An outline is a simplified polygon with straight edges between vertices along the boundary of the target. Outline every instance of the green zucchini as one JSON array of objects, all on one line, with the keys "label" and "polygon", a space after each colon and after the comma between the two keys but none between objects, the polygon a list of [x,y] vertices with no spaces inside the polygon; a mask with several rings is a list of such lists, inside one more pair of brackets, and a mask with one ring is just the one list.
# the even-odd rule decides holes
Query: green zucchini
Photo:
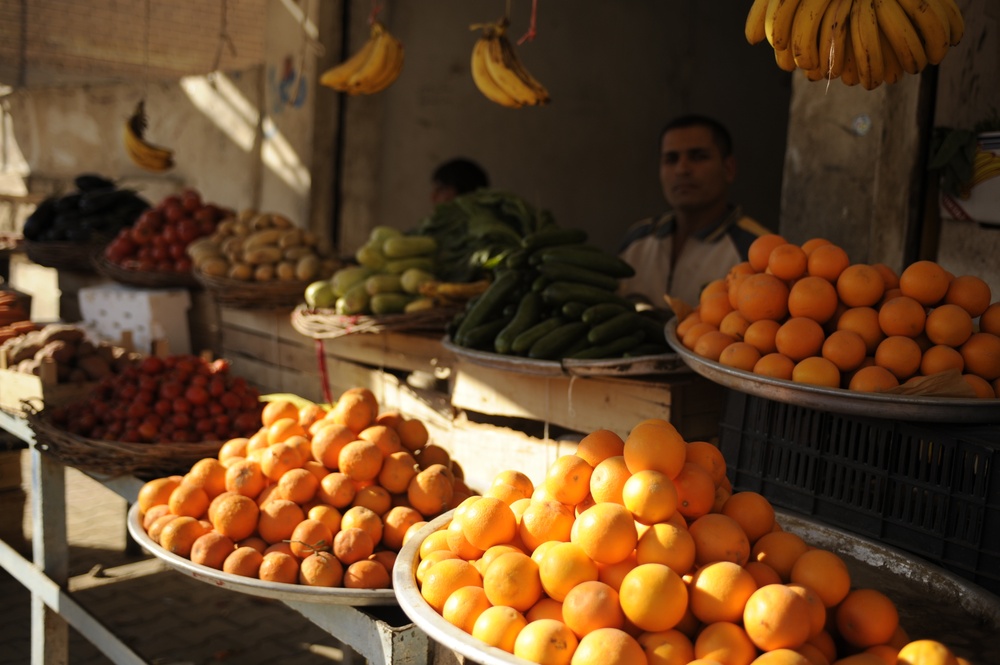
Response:
[{"label": "green zucchini", "polygon": [[602,345],[595,345],[576,353],[569,357],[573,359],[584,360],[591,360],[595,359],[620,357],[626,352],[640,344],[644,338],[644,333],[637,331],[630,334],[620,337]]},{"label": "green zucchini", "polygon": [[368,294],[372,296],[382,293],[398,293],[403,290],[400,275],[391,273],[381,273],[371,276],[366,279],[365,283]]},{"label": "green zucchini", "polygon": [[557,246],[543,249],[538,252],[543,263],[555,262],[566,263],[602,272],[617,278],[625,278],[635,276],[635,269],[620,257],[603,252],[585,249],[575,246]]},{"label": "green zucchini", "polygon": [[497,353],[506,354],[510,353],[514,339],[520,334],[538,322],[543,308],[543,304],[540,294],[534,291],[530,291],[521,298],[516,311],[510,321],[496,336],[494,342],[494,348]]},{"label": "green zucchini", "polygon": [[619,279],[606,273],[575,265],[553,261],[547,261],[536,267],[540,274],[546,277],[551,281],[566,281],[586,284],[613,291],[617,291]]},{"label": "green zucchini", "polygon": [[560,326],[544,335],[532,344],[528,352],[528,357],[536,359],[555,359],[561,357],[564,352],[581,338],[586,336],[589,326],[581,321],[571,321]]},{"label": "green zucchini", "polygon": [[437,243],[435,237],[428,235],[395,235],[384,239],[381,249],[385,257],[389,259],[400,259],[427,255],[432,254],[437,250]]},{"label": "green zucchini", "polygon": [[435,268],[435,264],[434,259],[428,256],[416,256],[404,258],[394,259],[386,261],[383,270],[390,273],[401,274],[410,269],[416,268],[422,270],[433,273]]},{"label": "green zucchini", "polygon": [[404,312],[407,305],[416,298],[414,295],[400,292],[384,292],[371,295],[369,306],[372,313],[376,315],[396,314]]},{"label": "green zucchini", "polygon": [[565,319],[557,316],[545,319],[537,323],[515,337],[511,345],[511,351],[516,354],[522,355],[528,352],[534,343],[546,334],[554,330],[567,323]]}]

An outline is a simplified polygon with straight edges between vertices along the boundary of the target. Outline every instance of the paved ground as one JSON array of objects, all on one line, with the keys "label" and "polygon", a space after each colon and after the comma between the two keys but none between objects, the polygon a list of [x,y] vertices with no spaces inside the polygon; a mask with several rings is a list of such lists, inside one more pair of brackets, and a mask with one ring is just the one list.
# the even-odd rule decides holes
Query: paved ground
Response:
[{"label": "paved ground", "polygon": [[[142,551],[132,553],[126,548],[125,501],[79,471],[67,468],[66,479],[71,587],[75,599],[147,661],[159,665],[207,665],[231,662],[243,665],[285,663],[318,665],[357,660],[357,656],[325,632],[282,603],[215,588],[169,569]],[[4,570],[0,570],[0,665],[25,665],[30,662],[30,593]],[[101,665],[112,662],[71,628],[69,665]],[[30,543],[31,523],[26,519],[22,528]],[[28,544],[17,548],[28,557]],[[23,478],[29,478],[27,465],[23,465]]]}]

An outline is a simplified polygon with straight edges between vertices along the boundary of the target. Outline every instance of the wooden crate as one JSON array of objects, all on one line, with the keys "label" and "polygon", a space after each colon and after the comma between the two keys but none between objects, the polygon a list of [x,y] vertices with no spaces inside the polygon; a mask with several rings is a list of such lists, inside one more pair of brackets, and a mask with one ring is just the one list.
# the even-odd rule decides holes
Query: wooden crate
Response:
[{"label": "wooden crate", "polygon": [[5,359],[0,357],[0,408],[14,414],[21,414],[24,410],[24,401],[27,400],[37,407],[44,405],[56,405],[84,397],[97,385],[93,382],[77,383],[57,383],[55,363],[42,363],[39,376],[5,368]]},{"label": "wooden crate", "polygon": [[0,450],[0,491],[5,491],[13,489],[20,489],[22,485],[21,458],[21,450]]}]

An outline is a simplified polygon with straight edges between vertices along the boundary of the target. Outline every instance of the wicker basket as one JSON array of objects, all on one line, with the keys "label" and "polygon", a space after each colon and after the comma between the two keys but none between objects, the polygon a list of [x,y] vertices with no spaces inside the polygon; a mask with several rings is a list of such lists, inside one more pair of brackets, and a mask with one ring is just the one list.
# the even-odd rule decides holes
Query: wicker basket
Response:
[{"label": "wicker basket", "polygon": [[92,264],[99,274],[121,284],[145,288],[200,288],[200,284],[195,278],[192,272],[183,272],[143,271],[128,269],[110,261],[105,257],[102,249],[91,254]]},{"label": "wicker basket", "polygon": [[26,255],[35,264],[63,271],[78,272],[92,274],[96,271],[91,259],[92,255],[104,246],[103,242],[94,242],[82,244],[78,242],[62,241],[30,241],[24,240],[23,247]]},{"label": "wicker basket", "polygon": [[45,454],[51,455],[64,465],[86,471],[114,477],[129,474],[145,479],[185,473],[200,459],[217,455],[224,442],[220,441],[185,443],[133,443],[91,439],[69,433],[57,427],[43,413],[30,407],[25,409],[25,418],[35,434],[36,446]]},{"label": "wicker basket", "polygon": [[328,309],[310,309],[304,305],[300,305],[291,312],[291,324],[300,334],[317,339],[330,339],[352,334],[394,332],[404,332],[439,336],[444,333],[449,323],[465,307],[461,306],[442,306],[410,313],[377,316],[361,315],[339,315]]},{"label": "wicker basket", "polygon": [[218,304],[241,309],[276,308],[291,308],[302,302],[304,293],[310,282],[295,280],[272,280],[263,282],[239,280],[226,277],[208,275],[196,269],[193,272],[195,278],[211,295]]}]

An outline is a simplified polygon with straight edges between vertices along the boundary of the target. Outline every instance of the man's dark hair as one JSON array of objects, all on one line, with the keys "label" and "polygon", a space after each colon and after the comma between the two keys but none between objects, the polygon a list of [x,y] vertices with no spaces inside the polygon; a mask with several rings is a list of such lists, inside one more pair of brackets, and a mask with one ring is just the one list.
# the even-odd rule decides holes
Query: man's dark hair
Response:
[{"label": "man's dark hair", "polygon": [[708,116],[695,114],[689,114],[675,118],[666,124],[660,134],[661,143],[664,135],[671,130],[692,127],[704,127],[710,130],[714,141],[719,148],[723,157],[728,157],[733,154],[733,143],[731,135],[727,128],[720,122]]},{"label": "man's dark hair", "polygon": [[489,186],[489,179],[486,173],[479,165],[472,161],[464,158],[456,158],[443,163],[432,172],[432,182],[442,185],[453,187],[458,194],[463,194],[481,188]]}]

